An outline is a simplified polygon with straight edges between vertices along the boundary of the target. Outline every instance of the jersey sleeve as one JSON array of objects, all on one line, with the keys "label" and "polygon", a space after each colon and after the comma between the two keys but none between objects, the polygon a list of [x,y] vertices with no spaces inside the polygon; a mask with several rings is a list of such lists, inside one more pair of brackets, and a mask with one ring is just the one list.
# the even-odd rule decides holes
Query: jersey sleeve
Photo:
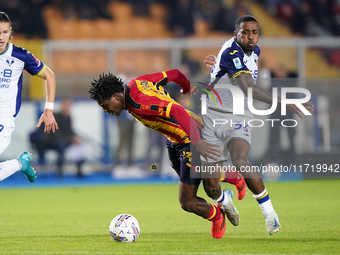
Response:
[{"label": "jersey sleeve", "polygon": [[188,113],[185,109],[185,108],[179,105],[174,104],[171,108],[170,113],[170,117],[173,117],[177,122],[189,136],[190,138],[191,143],[194,145],[199,141],[201,140],[200,134],[198,129],[194,120]]},{"label": "jersey sleeve", "polygon": [[184,93],[190,92],[191,84],[189,80],[182,72],[177,69],[172,69],[165,72],[168,78],[168,82],[170,82],[172,81],[176,83],[182,88]]},{"label": "jersey sleeve", "polygon": [[34,56],[32,53],[28,52],[27,55],[25,62],[24,68],[26,71],[32,75],[39,75],[44,71],[45,67],[45,66],[41,61],[34,57]]},{"label": "jersey sleeve", "polygon": [[220,69],[225,73],[229,73],[233,78],[237,77],[240,73],[250,73],[249,69],[247,67],[243,61],[243,55],[244,53],[239,50],[236,50],[232,48],[228,48],[230,49],[225,50],[222,54],[220,62]]},{"label": "jersey sleeve", "polygon": [[135,80],[137,86],[131,86],[128,93],[126,94],[125,99],[129,107],[129,112],[135,116],[135,114],[141,116],[155,116],[168,119],[169,123],[171,123],[171,119],[174,119],[181,127],[190,138],[191,141],[194,145],[197,141],[201,140],[200,136],[199,131],[194,120],[185,109],[184,107],[175,102],[172,98],[165,94],[160,90],[149,89],[145,91],[141,91],[137,89],[138,84],[148,83],[145,81]]},{"label": "jersey sleeve", "polygon": [[184,93],[190,92],[191,84],[189,80],[182,72],[177,69],[171,69],[166,71],[143,75],[136,78],[136,80],[145,80],[153,82],[158,84],[162,86],[164,86],[169,82],[174,82],[180,86],[183,90]]},{"label": "jersey sleeve", "polygon": [[13,45],[13,49],[12,56],[19,59],[24,62],[24,70],[25,70],[31,75],[39,75],[43,72],[46,67],[45,66],[40,60],[36,59],[32,53],[25,49],[17,46],[15,45]]},{"label": "jersey sleeve", "polygon": [[166,78],[163,73],[164,72],[156,72],[158,73],[147,74],[136,77],[134,80],[141,80],[150,81],[155,83],[159,83],[160,82]]}]

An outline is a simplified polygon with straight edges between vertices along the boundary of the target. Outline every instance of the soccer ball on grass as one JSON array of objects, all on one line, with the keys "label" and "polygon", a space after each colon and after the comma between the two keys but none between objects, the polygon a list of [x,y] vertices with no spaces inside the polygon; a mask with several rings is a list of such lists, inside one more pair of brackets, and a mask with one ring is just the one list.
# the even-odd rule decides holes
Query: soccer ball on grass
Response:
[{"label": "soccer ball on grass", "polygon": [[129,214],[120,214],[116,216],[115,216],[111,222],[109,228],[110,232],[110,236],[116,241],[121,242],[135,242],[138,237],[140,233],[140,227],[138,222],[136,218]]}]

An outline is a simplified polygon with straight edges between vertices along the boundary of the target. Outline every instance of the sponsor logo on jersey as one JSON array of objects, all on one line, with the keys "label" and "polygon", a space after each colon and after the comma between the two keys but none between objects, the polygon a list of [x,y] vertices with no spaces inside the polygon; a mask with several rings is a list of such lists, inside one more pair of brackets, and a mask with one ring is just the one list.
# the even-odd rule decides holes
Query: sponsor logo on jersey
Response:
[{"label": "sponsor logo on jersey", "polygon": [[0,82],[10,83],[11,81],[11,79],[1,78],[0,77]]},{"label": "sponsor logo on jersey", "polygon": [[239,57],[235,58],[234,57],[233,61],[236,68],[237,69],[238,69],[242,68],[242,64],[239,58]]},{"label": "sponsor logo on jersey", "polygon": [[237,52],[239,51],[237,50],[232,51],[234,52],[230,52],[230,55],[233,55]]}]

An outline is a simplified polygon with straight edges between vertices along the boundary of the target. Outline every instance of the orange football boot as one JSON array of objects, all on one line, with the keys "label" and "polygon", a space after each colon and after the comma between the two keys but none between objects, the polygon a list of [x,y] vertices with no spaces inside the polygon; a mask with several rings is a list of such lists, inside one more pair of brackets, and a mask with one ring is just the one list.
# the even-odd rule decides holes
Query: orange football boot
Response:
[{"label": "orange football boot", "polygon": [[212,227],[211,229],[212,237],[217,239],[221,239],[223,236],[226,230],[225,217],[225,213],[220,209],[221,205],[220,204],[216,204],[216,208],[217,206],[221,212],[221,216],[219,219],[212,221]]},{"label": "orange football boot", "polygon": [[245,197],[247,188],[244,177],[243,176],[240,172],[239,175],[240,177],[241,175],[241,178],[239,182],[236,186],[236,193],[238,200],[242,200]]}]

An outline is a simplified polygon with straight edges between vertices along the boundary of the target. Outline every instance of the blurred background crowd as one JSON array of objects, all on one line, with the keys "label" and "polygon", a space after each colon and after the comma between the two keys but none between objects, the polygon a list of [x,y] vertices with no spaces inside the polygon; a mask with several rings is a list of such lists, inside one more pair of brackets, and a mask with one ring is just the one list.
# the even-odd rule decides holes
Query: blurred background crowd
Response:
[{"label": "blurred background crowd", "polygon": [[[55,161],[58,176],[62,176],[64,162],[75,162],[77,176],[83,176],[87,169],[94,169],[88,163],[102,163],[110,166],[115,165],[114,177],[123,176],[128,167],[135,177],[139,169],[148,170],[152,164],[157,163],[160,169],[169,165],[164,154],[164,138],[155,133],[145,129],[128,116],[124,114],[116,120],[103,115],[87,98],[87,89],[92,78],[108,70],[118,74],[126,82],[138,75],[177,67],[190,78],[191,82],[208,82],[210,69],[203,64],[206,55],[217,54],[224,41],[228,40],[234,32],[234,21],[240,16],[251,13],[260,23],[261,61],[259,65],[259,83],[269,90],[274,86],[298,86],[302,84],[314,94],[313,101],[319,105],[316,112],[332,116],[321,123],[322,118],[307,120],[300,129],[286,131],[266,130],[258,134],[273,138],[258,142],[261,146],[250,155],[257,162],[267,162],[271,159],[285,156],[287,151],[294,154],[309,152],[336,153],[340,145],[340,105],[338,101],[340,69],[340,44],[336,40],[340,33],[340,0],[334,0],[66,0],[0,0],[0,10],[6,12],[13,22],[14,43],[29,49],[40,59],[53,69],[57,77],[57,99],[62,113],[65,99],[68,103],[67,115],[72,116],[72,129],[62,149],[56,149],[51,145],[44,145],[47,151],[54,150],[57,154],[50,156],[28,138],[35,130],[34,125],[23,128],[18,125],[13,143],[2,157],[7,158],[17,154],[14,146],[24,140],[28,147],[40,152],[35,162],[39,166]],[[27,76],[23,93],[26,104],[31,106],[23,116],[38,116],[37,112],[41,111],[41,105],[35,105],[29,100],[42,98],[40,89]],[[176,85],[166,86],[175,99],[198,113],[200,101],[182,98]],[[307,45],[310,37],[314,43],[319,37],[323,42],[315,46]],[[95,118],[89,122],[88,117]]]},{"label": "blurred background crowd", "polygon": [[[207,23],[210,31],[217,31],[233,33],[234,29],[234,22],[238,16],[252,13],[248,5],[248,1],[242,0],[152,0],[33,0],[10,0],[12,1],[0,0],[0,9],[9,14],[13,22],[13,27],[17,34],[21,34],[28,38],[51,38],[48,29],[48,25],[45,17],[47,8],[52,8],[58,11],[65,20],[76,18],[82,20],[94,20],[101,19],[112,21],[115,19],[115,12],[114,8],[124,3],[129,5],[134,16],[139,17],[151,17],[153,13],[152,9],[154,5],[161,5],[165,10],[162,14],[168,30],[178,37],[193,35],[197,32],[195,26],[195,20],[202,20]],[[340,35],[340,1],[336,0],[252,0],[262,8],[267,11],[269,15],[291,29],[292,32],[307,36],[323,36]]]}]

